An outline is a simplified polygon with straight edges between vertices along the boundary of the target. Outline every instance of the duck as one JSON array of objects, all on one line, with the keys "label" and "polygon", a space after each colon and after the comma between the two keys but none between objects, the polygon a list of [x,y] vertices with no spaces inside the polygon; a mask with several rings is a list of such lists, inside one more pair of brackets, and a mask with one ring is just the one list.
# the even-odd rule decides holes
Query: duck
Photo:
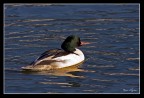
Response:
[{"label": "duck", "polygon": [[84,45],[90,44],[89,42],[85,42],[80,40],[80,37],[79,37],[75,35],[71,35],[69,36],[65,39],[61,45],[61,49],[52,49],[48,50],[43,53],[36,59],[31,63],[29,65],[22,67],[21,66],[22,70],[35,71],[46,71],[51,70],[64,68],[76,65],[81,63],[84,62],[85,58],[84,54],[83,53],[80,49],[77,48]]}]

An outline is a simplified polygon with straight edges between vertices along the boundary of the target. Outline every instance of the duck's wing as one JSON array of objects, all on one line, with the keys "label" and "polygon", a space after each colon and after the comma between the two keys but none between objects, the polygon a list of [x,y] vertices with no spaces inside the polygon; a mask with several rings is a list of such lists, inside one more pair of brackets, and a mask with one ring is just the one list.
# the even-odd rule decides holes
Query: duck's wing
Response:
[{"label": "duck's wing", "polygon": [[53,57],[57,55],[58,54],[64,50],[58,49],[52,49],[47,51],[46,51],[40,55],[37,59],[30,64],[31,65],[35,65],[39,63],[39,62],[48,57],[53,56]]}]

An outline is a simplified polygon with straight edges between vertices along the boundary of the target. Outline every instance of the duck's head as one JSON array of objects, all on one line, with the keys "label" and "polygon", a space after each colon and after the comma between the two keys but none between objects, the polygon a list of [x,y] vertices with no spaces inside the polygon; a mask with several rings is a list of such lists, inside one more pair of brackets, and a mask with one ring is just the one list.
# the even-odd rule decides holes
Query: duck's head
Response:
[{"label": "duck's head", "polygon": [[74,52],[76,47],[78,47],[84,45],[89,44],[89,42],[81,42],[80,38],[78,36],[72,35],[70,36],[68,36],[63,43],[62,42],[61,48],[67,52]]}]

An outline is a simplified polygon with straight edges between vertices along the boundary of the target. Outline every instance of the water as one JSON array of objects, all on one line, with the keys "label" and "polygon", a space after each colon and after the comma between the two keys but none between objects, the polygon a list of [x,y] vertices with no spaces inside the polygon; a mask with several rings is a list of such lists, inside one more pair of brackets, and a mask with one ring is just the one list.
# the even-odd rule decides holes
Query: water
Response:
[{"label": "water", "polygon": [[[117,94],[121,93],[136,94],[140,92],[139,75],[139,32],[139,4],[59,4],[6,4],[4,7],[4,12],[5,16],[4,23],[4,86],[4,93],[34,93],[51,94],[55,93],[70,94],[86,94],[97,94],[101,93],[103,94],[108,93]],[[78,67],[49,72],[36,72],[26,73],[21,71],[21,67],[29,64],[35,59],[42,53],[47,50],[55,48],[59,48],[64,39],[68,36],[73,34],[80,36],[81,40],[91,42],[89,45],[78,48],[81,49],[85,55],[86,61]]]}]

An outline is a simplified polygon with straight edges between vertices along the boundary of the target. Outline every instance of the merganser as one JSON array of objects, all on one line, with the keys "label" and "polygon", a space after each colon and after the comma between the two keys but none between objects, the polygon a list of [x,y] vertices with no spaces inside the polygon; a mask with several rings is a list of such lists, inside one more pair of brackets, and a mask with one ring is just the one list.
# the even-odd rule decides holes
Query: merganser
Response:
[{"label": "merganser", "polygon": [[83,45],[90,44],[89,42],[83,42],[79,40],[81,39],[77,36],[73,35],[69,36],[68,36],[62,44],[61,47],[63,49],[52,49],[45,52],[40,55],[40,57],[39,57],[34,61],[30,64],[28,66],[22,67],[23,70],[38,71],[47,71],[47,70],[63,68],[68,67],[79,64],[79,63],[83,62],[85,58],[83,52],[76,47],[78,47]]}]

